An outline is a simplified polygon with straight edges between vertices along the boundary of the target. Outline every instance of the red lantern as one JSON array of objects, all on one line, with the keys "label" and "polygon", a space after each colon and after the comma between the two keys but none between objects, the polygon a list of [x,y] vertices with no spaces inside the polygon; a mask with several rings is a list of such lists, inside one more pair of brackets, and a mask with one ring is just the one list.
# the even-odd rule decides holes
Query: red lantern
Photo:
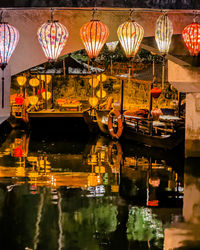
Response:
[{"label": "red lantern", "polygon": [[15,103],[18,105],[22,105],[24,102],[24,98],[19,96],[17,97],[15,97]]},{"label": "red lantern", "polygon": [[197,56],[200,51],[200,24],[194,21],[192,24],[188,25],[183,29],[182,34],[182,35],[184,42],[190,53],[190,55],[195,56],[195,55]]},{"label": "red lantern", "polygon": [[20,145],[14,149],[14,157],[22,157],[23,155],[23,151],[21,145]]},{"label": "red lantern", "polygon": [[161,93],[161,89],[156,87],[155,87],[151,89],[151,94],[153,98],[158,98],[159,97]]},{"label": "red lantern", "polygon": [[39,89],[38,91],[38,95],[40,95],[41,93],[41,97],[43,92],[45,92],[45,89],[43,88],[41,88],[41,92]]},{"label": "red lantern", "polygon": [[147,204],[147,206],[158,206],[159,205],[159,201],[157,200],[151,200],[153,201],[148,201]]}]

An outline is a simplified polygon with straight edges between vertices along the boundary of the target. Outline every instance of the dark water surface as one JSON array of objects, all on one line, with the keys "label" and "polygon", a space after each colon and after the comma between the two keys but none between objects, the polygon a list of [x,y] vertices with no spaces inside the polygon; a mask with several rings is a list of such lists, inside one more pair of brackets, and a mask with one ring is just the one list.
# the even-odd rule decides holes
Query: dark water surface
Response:
[{"label": "dark water surface", "polygon": [[27,134],[22,131],[12,131],[10,135],[0,148],[0,249],[10,249],[14,250],[23,249],[39,249],[43,250],[50,249],[86,250],[107,249],[161,249],[168,243],[164,236],[167,228],[182,220],[183,210],[184,163],[183,152],[166,152],[132,144],[121,144],[100,136],[88,136],[88,134],[55,137],[51,135],[37,134]]}]

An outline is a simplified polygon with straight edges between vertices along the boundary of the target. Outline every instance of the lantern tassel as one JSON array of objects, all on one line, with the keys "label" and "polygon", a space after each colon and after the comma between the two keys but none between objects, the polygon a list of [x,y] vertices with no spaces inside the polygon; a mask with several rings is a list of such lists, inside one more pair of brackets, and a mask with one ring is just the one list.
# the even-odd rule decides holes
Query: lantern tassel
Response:
[{"label": "lantern tassel", "polygon": [[163,57],[162,70],[162,89],[164,89],[165,73],[165,57]]},{"label": "lantern tassel", "polygon": [[2,110],[4,107],[4,68],[2,71]]}]

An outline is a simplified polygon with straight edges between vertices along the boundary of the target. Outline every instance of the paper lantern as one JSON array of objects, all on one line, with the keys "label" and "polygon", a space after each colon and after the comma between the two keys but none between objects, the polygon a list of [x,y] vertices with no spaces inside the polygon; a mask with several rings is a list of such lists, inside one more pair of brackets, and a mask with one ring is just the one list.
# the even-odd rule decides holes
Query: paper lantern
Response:
[{"label": "paper lantern", "polygon": [[24,76],[19,76],[16,78],[19,85],[21,88],[26,82],[27,78]]},{"label": "paper lantern", "polygon": [[100,82],[100,80],[103,82],[107,80],[107,76],[104,74],[100,74],[102,75],[98,75],[97,78]]},{"label": "paper lantern", "polygon": [[20,145],[14,149],[14,157],[22,157],[23,155],[23,153],[22,146]]},{"label": "paper lantern", "polygon": [[170,46],[171,42],[171,38],[173,34],[173,27],[172,23],[166,14],[163,14],[157,19],[155,31],[155,38],[159,51],[164,55],[166,55],[168,53]]},{"label": "paper lantern", "polygon": [[109,35],[109,30],[107,26],[98,20],[91,20],[91,21],[83,25],[80,30],[80,36],[83,43],[86,51],[88,55],[91,59],[94,58],[96,58],[99,54],[105,43]]},{"label": "paper lantern", "polygon": [[[99,97],[99,98],[102,97],[102,98],[105,98],[107,94],[105,90],[102,90],[102,94],[101,94],[101,90],[99,90],[96,92],[96,96]],[[102,96],[101,95],[102,95]]]},{"label": "paper lantern", "polygon": [[107,47],[110,52],[114,52],[119,42],[120,41],[115,41],[107,43],[106,44]]},{"label": "paper lantern", "polygon": [[28,98],[29,100],[31,105],[35,106],[36,105],[38,101],[38,97],[36,96],[29,96]]},{"label": "paper lantern", "polygon": [[16,47],[19,40],[19,33],[17,29],[5,22],[0,22],[0,66],[2,70],[4,69],[9,61],[12,54]]},{"label": "paper lantern", "polygon": [[35,87],[37,87],[40,83],[40,81],[36,78],[31,78],[29,81],[30,86]]},{"label": "paper lantern", "polygon": [[89,104],[93,107],[95,107],[98,103],[98,98],[96,97],[90,97],[89,100]]},{"label": "paper lantern", "polygon": [[89,79],[89,83],[91,87],[96,88],[99,84],[99,80],[96,78],[92,78],[94,79]]},{"label": "paper lantern", "polygon": [[37,78],[42,81],[46,81],[47,84],[51,81],[52,77],[51,75],[37,75]]},{"label": "paper lantern", "polygon": [[160,109],[156,108],[152,110],[151,109],[151,114],[153,118],[153,120],[156,120],[154,121],[159,120],[160,115],[162,115],[162,111]]},{"label": "paper lantern", "polygon": [[158,98],[159,97],[161,93],[161,89],[156,87],[155,87],[151,89],[151,94],[153,98]]},{"label": "paper lantern", "polygon": [[22,105],[24,102],[24,98],[20,96],[19,96],[15,98],[15,103],[18,105]]},{"label": "paper lantern", "polygon": [[56,61],[62,50],[65,45],[68,38],[68,31],[66,27],[58,21],[56,20],[49,20],[49,21],[45,23],[39,28],[37,33],[40,44],[45,54],[45,55],[49,61]]},{"label": "paper lantern", "polygon": [[118,27],[117,34],[120,42],[125,52],[127,58],[134,57],[136,54],[142,41],[144,34],[144,30],[142,26],[141,26],[136,22],[132,20],[129,20],[125,22]]},{"label": "paper lantern", "polygon": [[183,39],[186,46],[189,51],[190,55],[195,56],[197,56],[199,54],[200,48],[200,24],[196,22],[191,23],[193,24],[188,25],[183,29],[182,34]]},{"label": "paper lantern", "polygon": [[51,97],[51,92],[47,91],[47,96],[45,91],[44,93],[43,91],[42,95],[43,99],[45,99],[49,100]]},{"label": "paper lantern", "polygon": [[[19,40],[19,33],[17,29],[5,22],[0,22],[0,68],[1,68],[3,72],[5,68],[10,59],[11,56],[16,47]],[[2,74],[2,108],[4,108],[4,74]]]}]

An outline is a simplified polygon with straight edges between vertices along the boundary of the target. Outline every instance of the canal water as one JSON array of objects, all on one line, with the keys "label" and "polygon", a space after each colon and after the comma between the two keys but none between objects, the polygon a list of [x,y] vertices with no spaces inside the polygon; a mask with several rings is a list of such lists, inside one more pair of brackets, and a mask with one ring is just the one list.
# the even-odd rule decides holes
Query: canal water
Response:
[{"label": "canal water", "polygon": [[175,224],[183,222],[184,162],[183,151],[170,152],[150,149],[149,147],[125,143],[113,142],[109,138],[101,136],[77,135],[54,136],[50,134],[29,133],[14,129],[0,148],[0,249],[26,250],[35,249],[42,250],[53,249],[83,250],[110,249],[163,249],[166,243],[165,230]]}]

